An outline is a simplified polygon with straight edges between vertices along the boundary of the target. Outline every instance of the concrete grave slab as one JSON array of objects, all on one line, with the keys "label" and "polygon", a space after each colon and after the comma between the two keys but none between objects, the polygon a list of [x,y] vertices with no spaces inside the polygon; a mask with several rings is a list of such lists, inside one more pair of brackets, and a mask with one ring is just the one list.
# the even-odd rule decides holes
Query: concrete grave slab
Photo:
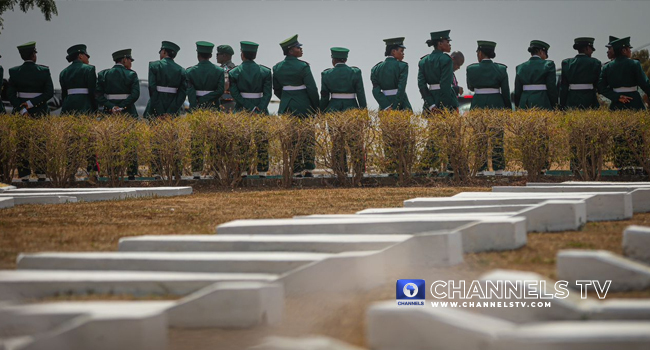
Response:
[{"label": "concrete grave slab", "polygon": [[105,191],[83,192],[70,192],[66,193],[58,192],[28,193],[12,193],[10,192],[0,193],[0,197],[14,197],[15,200],[20,199],[30,200],[30,198],[49,197],[55,197],[64,196],[77,198],[78,201],[93,202],[98,201],[117,200],[121,200],[136,194],[136,190],[125,190],[123,191]]},{"label": "concrete grave slab", "polygon": [[323,336],[313,336],[297,338],[271,336],[264,339],[263,343],[249,348],[249,350],[363,350],[362,348],[356,347],[332,338],[330,338]]},{"label": "concrete grave slab", "polygon": [[650,227],[646,227],[633,225],[628,227],[624,230],[623,239],[623,251],[626,256],[630,258],[650,265]]},{"label": "concrete grave slab", "polygon": [[45,195],[41,196],[35,195],[34,196],[16,197],[8,197],[13,199],[14,205],[35,204],[56,204],[75,203],[78,201],[76,197],[55,195]]},{"label": "concrete grave slab", "polygon": [[650,288],[650,266],[622,257],[607,251],[567,250],[563,250],[557,253],[557,274],[559,279],[571,281],[582,280],[598,280],[602,287],[607,280],[611,280],[610,291],[620,291],[641,290]]},{"label": "concrete grave slab", "polygon": [[355,213],[359,215],[392,215],[415,214],[427,214],[450,213],[489,213],[512,212],[518,212],[524,209],[529,208],[537,204],[507,204],[503,205],[487,205],[465,206],[433,207],[412,207],[390,208],[372,208],[363,210]]}]

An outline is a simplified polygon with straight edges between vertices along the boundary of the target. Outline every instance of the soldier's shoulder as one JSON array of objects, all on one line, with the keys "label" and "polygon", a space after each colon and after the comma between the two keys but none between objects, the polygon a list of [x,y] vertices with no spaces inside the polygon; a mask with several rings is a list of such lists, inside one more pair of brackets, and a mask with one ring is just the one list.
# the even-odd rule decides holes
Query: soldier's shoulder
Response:
[{"label": "soldier's shoulder", "polygon": [[398,61],[398,65],[403,66],[408,66],[408,63],[404,61]]},{"label": "soldier's shoulder", "polygon": [[471,63],[473,64],[469,64],[467,67],[467,69],[470,69],[472,67],[478,67],[478,63]]},{"label": "soldier's shoulder", "polygon": [[329,68],[327,68],[322,71],[321,74],[325,74],[332,70],[333,68],[331,67]]},{"label": "soldier's shoulder", "polygon": [[373,66],[373,69],[379,66],[383,63],[385,62],[383,61],[381,61],[379,62]]},{"label": "soldier's shoulder", "polygon": [[264,65],[258,64],[262,70],[266,70],[271,71],[271,67],[270,69],[269,67]]},{"label": "soldier's shoulder", "polygon": [[594,63],[595,64],[602,65],[602,63],[599,59],[592,57],[591,59]]},{"label": "soldier's shoulder", "polygon": [[40,64],[38,64],[36,65],[39,70],[45,71],[49,71],[49,66],[44,65]]},{"label": "soldier's shoulder", "polygon": [[300,62],[306,65],[306,66],[310,66],[310,65],[307,61],[301,60],[297,60]]},{"label": "soldier's shoulder", "polygon": [[350,67],[354,72],[361,73],[361,69],[359,67],[355,66],[350,66]]},{"label": "soldier's shoulder", "polygon": [[503,68],[506,69],[508,68],[507,65],[506,65],[502,63],[496,63],[497,65],[498,66]]}]

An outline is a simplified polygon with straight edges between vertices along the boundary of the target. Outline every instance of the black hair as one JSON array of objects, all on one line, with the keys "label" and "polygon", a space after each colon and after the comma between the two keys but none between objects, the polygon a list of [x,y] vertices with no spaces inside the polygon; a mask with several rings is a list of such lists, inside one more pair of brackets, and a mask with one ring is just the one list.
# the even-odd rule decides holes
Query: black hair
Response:
[{"label": "black hair", "polygon": [[624,51],[625,47],[619,47],[617,48],[613,48],[615,57],[621,57],[626,56],[623,53],[623,49]]},{"label": "black hair", "polygon": [[74,53],[70,55],[65,56],[67,57],[66,58],[67,62],[72,62],[78,58],[78,53]]},{"label": "black hair", "polygon": [[30,50],[26,51],[19,51],[21,57],[24,61],[28,60],[32,60],[32,55],[33,55],[35,51],[33,50]]},{"label": "black hair", "polygon": [[586,53],[587,48],[590,47],[591,47],[591,45],[587,43],[579,43],[573,45],[573,48],[578,51],[578,52],[583,54]]},{"label": "black hair", "polygon": [[257,53],[258,52],[242,51],[242,56],[248,60],[252,60],[251,61],[256,59]]},{"label": "black hair", "polygon": [[540,56],[538,55],[542,52],[546,53],[546,55],[548,55],[548,51],[545,49],[538,47],[532,46],[528,48],[528,52],[531,53],[531,56],[536,55]]},{"label": "black hair", "polygon": [[333,58],[333,61],[337,63],[345,63],[347,62],[347,58]]},{"label": "black hair", "polygon": [[197,53],[198,57],[202,58],[203,59],[209,60],[212,56],[212,54],[210,53]]},{"label": "black hair", "polygon": [[283,52],[283,55],[286,56],[288,55],[290,48],[282,48]]},{"label": "black hair", "polygon": [[400,46],[398,45],[387,45],[385,51],[385,56],[391,56],[392,54],[392,50],[398,50]]},{"label": "black hair", "polygon": [[495,53],[493,48],[486,48],[480,47],[477,49],[477,53],[479,51],[489,58],[492,59],[496,57],[496,53]]},{"label": "black hair", "polygon": [[167,53],[168,57],[173,59],[175,58],[177,54],[176,51],[169,49],[161,49],[163,50]]}]

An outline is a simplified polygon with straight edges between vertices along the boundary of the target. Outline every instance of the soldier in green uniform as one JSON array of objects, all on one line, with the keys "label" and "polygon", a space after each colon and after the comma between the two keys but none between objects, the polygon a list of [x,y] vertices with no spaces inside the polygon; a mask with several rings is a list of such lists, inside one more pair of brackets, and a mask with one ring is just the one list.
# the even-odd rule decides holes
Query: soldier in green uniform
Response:
[{"label": "soldier in green uniform", "polygon": [[[235,111],[245,111],[255,113],[262,115],[268,115],[268,105],[272,96],[272,73],[270,68],[260,65],[255,62],[259,44],[249,41],[241,41],[240,44],[242,64],[234,68],[229,71],[230,92],[235,102]],[[268,136],[263,133],[255,134],[257,153],[257,172],[261,177],[265,177],[269,167],[268,144],[269,146]]]},{"label": "soldier in green uniform", "polygon": [[95,98],[95,92],[97,79],[94,65],[89,65],[89,56],[86,45],[79,44],[71,47],[67,50],[67,60],[72,63],[60,73],[59,79],[63,101],[61,109],[61,113],[95,113],[97,110],[97,104]]},{"label": "soldier in green uniform", "polygon": [[609,36],[609,41],[607,45],[606,46],[608,50],[607,52],[607,56],[610,61],[614,60],[615,58],[614,50],[613,49],[611,43],[614,41],[620,39],[618,38],[613,36]]},{"label": "soldier in green uniform", "polygon": [[[601,72],[598,84],[598,90],[607,98],[611,101],[610,110],[644,110],[646,109],[638,89],[641,88],[646,94],[650,94],[650,83],[641,66],[639,61],[630,58],[632,46],[630,44],[630,36],[610,42],[615,55],[615,59],[604,66]],[[639,162],[635,159],[625,145],[625,140],[623,136],[619,136],[616,141],[619,146],[616,152],[614,162],[617,167],[622,168],[628,166],[639,166]],[[639,143],[643,142],[642,138],[637,130],[627,130],[626,132],[633,135],[634,142]]]},{"label": "soldier in green uniform", "polygon": [[384,39],[385,45],[385,60],[375,65],[371,70],[371,81],[373,85],[372,93],[379,106],[379,110],[412,110],[412,108],[405,90],[408,76],[408,64],[403,62],[405,46],[403,44],[405,37]]},{"label": "soldier in green uniform", "polygon": [[[495,49],[497,43],[490,41],[478,41],[477,54],[478,63],[470,64],[466,70],[468,89],[475,92],[471,104],[471,109],[479,108],[512,110],[510,95],[509,82],[507,70],[507,66],[493,61],[496,56]],[[502,128],[493,128],[489,131],[494,134],[492,152],[492,166],[494,171],[499,175],[505,168],[505,162],[503,144],[504,132]],[[487,160],[480,169],[482,172],[488,168]],[[487,149],[487,142],[484,149]]]},{"label": "soldier in green uniform", "polygon": [[177,115],[182,111],[186,96],[186,90],[187,86],[185,69],[173,61],[181,47],[169,41],[163,41],[159,50],[160,60],[150,62],[148,80],[149,85],[150,99],[144,113],[144,118],[153,118],[165,115]]},{"label": "soldier in green uniform", "polygon": [[138,113],[135,104],[140,95],[140,89],[139,80],[136,72],[131,69],[133,60],[130,48],[113,52],[112,57],[115,64],[112,68],[100,71],[97,78],[96,99],[100,107],[102,107],[105,113],[111,114],[120,113],[126,113],[138,119]]},{"label": "soldier in green uniform", "polygon": [[[320,109],[325,112],[344,111],[349,109],[358,108],[365,109],[367,106],[361,70],[356,67],[351,67],[346,64],[350,49],[339,47],[330,48],[333,67],[323,71],[321,75],[321,92]],[[346,153],[346,140],[338,137],[345,137],[339,130],[332,133],[333,152],[332,153],[332,168],[348,173]],[[360,140],[351,140],[349,145],[353,161],[355,176],[359,177],[363,175],[365,165],[363,161],[363,145]]]},{"label": "soldier in green uniform", "polygon": [[[279,43],[286,58],[273,67],[273,89],[275,94],[280,100],[278,114],[291,114],[300,118],[308,118],[318,111],[319,103],[318,90],[309,65],[307,62],[297,59],[303,56],[302,44],[298,42],[298,35],[295,35]],[[315,136],[312,131],[301,145],[301,149],[294,163],[294,173],[297,177],[305,169],[304,177],[312,177],[311,170],[315,169]]]},{"label": "soldier in green uniform", "polygon": [[516,67],[515,89],[514,98],[516,107],[523,109],[536,108],[550,110],[556,108],[558,101],[558,92],[556,82],[556,68],[554,62],[547,59],[550,45],[542,41],[536,40],[532,40],[528,49],[531,55],[530,59]]},{"label": "soldier in green uniform", "polygon": [[[13,111],[32,118],[39,118],[49,114],[49,108],[47,103],[52,97],[54,93],[53,84],[49,68],[46,66],[36,64],[37,58],[37,51],[35,46],[36,42],[29,42],[17,47],[21,57],[24,61],[22,65],[15,67],[9,69],[9,83],[7,95],[13,107]],[[31,171],[27,157],[22,157],[22,161],[18,165],[18,175],[25,181],[27,181]],[[45,181],[45,175],[43,169],[35,169],[38,177],[38,181]]]},{"label": "soldier in green uniform", "polygon": [[599,104],[597,94],[597,86],[601,68],[601,62],[591,56],[595,50],[593,44],[595,38],[581,37],[574,40],[573,48],[578,51],[578,55],[573,58],[569,58],[562,61],[562,72],[560,84],[560,105],[562,109],[576,108],[581,109],[591,108],[595,109],[599,108]]},{"label": "soldier in green uniform", "polygon": [[422,97],[424,101],[424,110],[432,111],[435,109],[442,109],[457,110],[458,106],[457,94],[453,87],[453,64],[452,59],[448,54],[451,50],[451,46],[450,30],[435,32],[430,33],[431,39],[427,41],[427,45],[435,47],[431,54],[422,57],[418,65],[418,86]]},{"label": "soldier in green uniform", "polygon": [[225,83],[225,91],[221,98],[221,109],[225,111],[230,112],[234,110],[235,106],[235,102],[230,92],[229,71],[237,66],[232,62],[232,56],[234,55],[234,51],[232,47],[228,45],[219,45],[217,48],[217,62],[224,71]]}]

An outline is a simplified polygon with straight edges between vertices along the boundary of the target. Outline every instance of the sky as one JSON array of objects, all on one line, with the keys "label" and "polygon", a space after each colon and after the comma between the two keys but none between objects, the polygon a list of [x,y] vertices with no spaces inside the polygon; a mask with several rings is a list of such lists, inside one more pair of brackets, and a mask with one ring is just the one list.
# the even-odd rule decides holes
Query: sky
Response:
[{"label": "sky", "polygon": [[451,29],[452,50],[464,52],[466,63],[456,74],[461,86],[466,87],[465,69],[467,65],[476,62],[476,40],[488,40],[497,42],[495,61],[507,64],[512,89],[514,83],[515,67],[530,57],[527,48],[531,40],[538,39],[550,43],[549,58],[559,66],[562,59],[574,56],[573,38],[586,36],[595,37],[596,58],[606,62],[605,47],[609,35],[620,37],[631,36],[632,46],[639,47],[650,42],[650,0],[575,0],[571,1],[511,0],[351,1],[246,0],[234,1],[159,1],[70,0],[57,2],[59,14],[48,23],[38,10],[23,13],[19,11],[3,13],[4,28],[0,34],[0,64],[6,69],[23,63],[15,47],[29,41],[37,41],[38,63],[51,67],[55,87],[59,87],[58,74],[68,64],[65,59],[67,47],[80,43],[87,44],[91,62],[98,71],[112,66],[111,52],[132,47],[135,60],[133,68],[141,79],[147,79],[148,61],[157,60],[161,40],[173,41],[181,47],[176,60],[183,68],[196,64],[195,42],[201,40],[230,45],[235,49],[234,63],[239,64],[239,42],[245,40],[259,42],[258,63],[271,67],[283,58],[279,42],[297,33],[304,50],[303,60],[308,61],[320,90],[320,72],[331,67],[329,47],[340,46],[351,49],[347,64],[359,67],[363,73],[369,108],[376,108],[377,104],[371,94],[370,69],[384,58],[384,38],[405,37],[405,60],[410,66],[407,93],[414,108],[421,109],[422,103],[417,86],[417,64],[420,58],[431,52],[425,43],[432,31]]}]

